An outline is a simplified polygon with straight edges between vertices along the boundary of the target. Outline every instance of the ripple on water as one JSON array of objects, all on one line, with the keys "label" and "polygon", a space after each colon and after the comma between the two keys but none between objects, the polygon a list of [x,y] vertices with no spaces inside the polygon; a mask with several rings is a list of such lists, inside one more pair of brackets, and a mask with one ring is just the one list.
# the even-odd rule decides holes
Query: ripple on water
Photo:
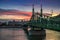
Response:
[{"label": "ripple on water", "polygon": [[46,40],[60,40],[60,32],[55,31],[51,30],[46,30]]},{"label": "ripple on water", "polygon": [[13,29],[15,30],[9,29],[0,29],[0,40],[28,40],[25,33],[24,34],[24,30],[20,29],[15,29],[17,30]]}]

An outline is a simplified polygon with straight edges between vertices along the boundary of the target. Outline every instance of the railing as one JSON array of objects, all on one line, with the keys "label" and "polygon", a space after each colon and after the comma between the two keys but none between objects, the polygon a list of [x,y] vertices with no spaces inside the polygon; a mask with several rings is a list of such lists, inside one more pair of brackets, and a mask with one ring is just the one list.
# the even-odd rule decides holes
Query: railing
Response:
[{"label": "railing", "polygon": [[56,21],[49,19],[50,20],[46,19],[43,19],[43,17],[40,23],[40,20],[30,20],[32,21],[28,22],[28,25],[35,26],[42,28],[49,29],[53,30],[60,31],[60,23]]}]

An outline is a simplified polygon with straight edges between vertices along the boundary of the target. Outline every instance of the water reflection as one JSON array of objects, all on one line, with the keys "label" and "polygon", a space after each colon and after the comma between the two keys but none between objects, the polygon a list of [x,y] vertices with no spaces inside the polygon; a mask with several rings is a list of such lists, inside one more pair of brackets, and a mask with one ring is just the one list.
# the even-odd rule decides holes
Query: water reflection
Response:
[{"label": "water reflection", "polygon": [[26,35],[22,29],[15,29],[17,28],[13,29],[12,28],[10,29],[0,29],[0,40],[27,40],[27,39]]},{"label": "water reflection", "polygon": [[[24,32],[24,30],[15,28],[16,29],[11,29],[13,28],[9,29],[0,29],[0,40],[28,40],[27,36],[26,35]],[[60,40],[60,32],[50,30],[46,30],[46,40]],[[29,40],[42,40],[44,37],[37,35],[33,36],[28,36],[31,38]]]},{"label": "water reflection", "polygon": [[46,34],[45,30],[32,30],[34,31],[30,31],[30,35],[28,35],[29,40],[45,40],[46,38]]},{"label": "water reflection", "polygon": [[46,40],[60,40],[60,32],[50,30],[46,30]]},{"label": "water reflection", "polygon": [[31,37],[30,35],[29,40],[44,40],[46,39],[42,36],[36,35],[32,36]]}]

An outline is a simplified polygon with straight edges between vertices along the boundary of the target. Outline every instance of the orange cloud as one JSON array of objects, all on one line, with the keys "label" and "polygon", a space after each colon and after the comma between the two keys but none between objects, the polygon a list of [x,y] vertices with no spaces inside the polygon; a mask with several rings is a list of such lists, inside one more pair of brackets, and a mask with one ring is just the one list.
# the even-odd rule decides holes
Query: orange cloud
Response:
[{"label": "orange cloud", "polygon": [[22,11],[7,11],[5,12],[0,12],[0,19],[22,19],[29,20],[31,18],[32,12],[28,12]]},{"label": "orange cloud", "polygon": [[15,15],[2,15],[1,14],[0,19],[23,19],[28,20],[32,17],[23,16]]},{"label": "orange cloud", "polygon": [[0,12],[0,15],[19,15],[30,16],[32,15],[31,12],[19,11],[9,11],[5,12]]}]

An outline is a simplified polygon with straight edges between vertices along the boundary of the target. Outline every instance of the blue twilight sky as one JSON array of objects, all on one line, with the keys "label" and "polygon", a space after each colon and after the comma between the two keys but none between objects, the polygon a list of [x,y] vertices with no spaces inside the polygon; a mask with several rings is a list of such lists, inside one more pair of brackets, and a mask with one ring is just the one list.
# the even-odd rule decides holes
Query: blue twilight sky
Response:
[{"label": "blue twilight sky", "polygon": [[[33,4],[33,1],[35,5],[35,11],[39,11],[40,12],[40,4],[41,4],[41,0],[0,0],[0,7],[1,9],[16,9],[16,10],[21,10],[21,11],[32,11],[32,4]],[[60,0],[42,0],[42,4],[43,4],[43,12],[50,12],[53,8],[54,12],[57,12],[60,13],[59,11],[60,11]],[[35,1],[35,2],[34,1]]]}]

